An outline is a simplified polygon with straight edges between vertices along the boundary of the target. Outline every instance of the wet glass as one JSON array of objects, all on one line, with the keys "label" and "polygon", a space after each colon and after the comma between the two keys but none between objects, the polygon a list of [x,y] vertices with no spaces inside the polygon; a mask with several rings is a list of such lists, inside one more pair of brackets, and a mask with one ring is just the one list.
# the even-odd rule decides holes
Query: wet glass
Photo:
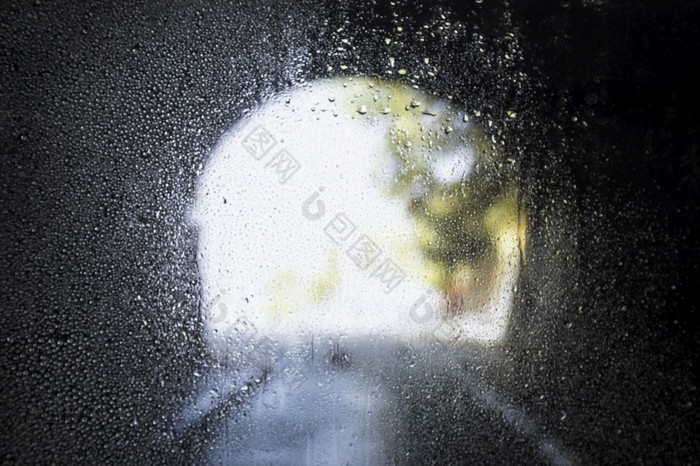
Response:
[{"label": "wet glass", "polygon": [[10,464],[482,464],[692,463],[698,459],[695,301],[698,158],[697,72],[690,67],[697,43],[697,1],[663,5],[589,0],[519,4],[478,0],[463,2],[198,2],[83,3],[61,1],[6,2],[0,10],[0,93],[2,321],[0,327],[0,462]]}]

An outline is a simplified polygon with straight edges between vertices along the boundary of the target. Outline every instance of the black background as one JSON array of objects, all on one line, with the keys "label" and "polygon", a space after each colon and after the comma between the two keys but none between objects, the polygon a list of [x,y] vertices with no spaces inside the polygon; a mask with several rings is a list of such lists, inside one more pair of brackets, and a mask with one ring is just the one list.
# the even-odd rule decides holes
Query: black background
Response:
[{"label": "black background", "polygon": [[[114,2],[2,2],[0,9],[0,100],[2,320],[1,334],[0,457],[5,463],[195,462],[202,444],[174,438],[167,427],[207,365],[199,334],[196,232],[183,220],[208,150],[228,126],[259,99],[300,80],[327,75],[327,67],[348,63],[352,72],[375,73],[385,69],[386,55],[375,47],[395,27],[394,11],[409,25],[433,18],[448,6],[454,20],[485,36],[487,50],[505,47],[504,32],[517,30],[521,59],[515,67],[477,59],[473,42],[423,43],[407,35],[397,57],[431,56],[433,62],[450,62],[438,78],[418,83],[475,109],[489,101],[496,109],[517,108],[525,123],[508,130],[531,187],[535,263],[524,283],[523,313],[511,331],[510,364],[502,365],[501,386],[580,462],[698,462],[697,380],[692,362],[697,352],[696,303],[690,295],[697,282],[697,243],[693,237],[698,211],[697,3],[693,2],[518,2],[514,4],[483,2],[407,4],[280,2]],[[343,26],[356,45],[347,58],[335,56],[334,31]],[[545,223],[543,218],[560,212],[560,224]],[[528,78],[514,78],[513,71],[523,71]]]}]

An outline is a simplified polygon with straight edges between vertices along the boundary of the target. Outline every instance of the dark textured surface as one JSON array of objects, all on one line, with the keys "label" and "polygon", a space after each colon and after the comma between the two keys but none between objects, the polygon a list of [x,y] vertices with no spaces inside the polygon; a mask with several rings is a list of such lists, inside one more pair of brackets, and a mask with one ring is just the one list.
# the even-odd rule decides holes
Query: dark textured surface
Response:
[{"label": "dark textured surface", "polygon": [[[0,151],[2,310],[1,338],[0,453],[3,462],[29,464],[194,462],[207,443],[205,431],[185,440],[170,435],[168,426],[206,365],[199,337],[195,234],[183,221],[200,165],[221,133],[257,100],[277,90],[347,64],[351,72],[382,73],[389,53],[375,46],[391,33],[393,11],[408,25],[435,20],[442,4],[400,6],[303,2],[192,2],[119,4],[3,2],[0,11]],[[697,353],[696,302],[689,296],[697,281],[697,242],[692,238],[698,214],[698,141],[696,4],[539,2],[514,5],[463,3],[453,5],[452,22],[464,25],[459,40],[425,39],[404,33],[397,60],[428,56],[442,68],[436,79],[420,78],[419,84],[475,109],[492,103],[495,112],[513,107],[527,117],[506,132],[531,184],[533,261],[522,286],[521,315],[512,328],[508,352],[486,377],[580,463],[698,462],[696,376],[692,361]],[[460,462],[464,459],[520,462],[530,458],[518,437],[467,401],[454,419],[466,433],[425,414],[426,406],[406,406],[415,424],[406,430],[408,450],[425,461]],[[513,29],[520,41],[515,65],[498,61],[496,52],[511,47],[503,35]],[[342,56],[334,52],[339,27],[345,27],[355,48]],[[427,410],[432,414],[460,402],[445,381],[444,396],[452,401]]]}]

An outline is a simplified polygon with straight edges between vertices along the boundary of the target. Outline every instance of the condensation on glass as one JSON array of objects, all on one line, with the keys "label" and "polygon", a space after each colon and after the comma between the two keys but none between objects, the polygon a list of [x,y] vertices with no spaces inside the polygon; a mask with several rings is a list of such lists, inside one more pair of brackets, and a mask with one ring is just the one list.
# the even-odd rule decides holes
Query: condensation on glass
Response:
[{"label": "condensation on glass", "polygon": [[526,258],[527,217],[514,163],[500,152],[498,141],[472,122],[473,115],[445,100],[397,81],[358,76],[313,81],[273,97],[229,130],[216,145],[199,180],[191,219],[199,231],[198,259],[203,289],[203,313],[207,345],[220,368],[183,416],[183,423],[193,423],[234,393],[249,395],[227,422],[219,447],[212,449],[212,461],[284,461],[373,464],[396,459],[395,437],[389,432],[401,422],[395,414],[399,396],[390,381],[403,368],[396,360],[397,348],[417,348],[425,365],[444,365],[445,359],[430,346],[498,345],[508,329],[519,272]]}]

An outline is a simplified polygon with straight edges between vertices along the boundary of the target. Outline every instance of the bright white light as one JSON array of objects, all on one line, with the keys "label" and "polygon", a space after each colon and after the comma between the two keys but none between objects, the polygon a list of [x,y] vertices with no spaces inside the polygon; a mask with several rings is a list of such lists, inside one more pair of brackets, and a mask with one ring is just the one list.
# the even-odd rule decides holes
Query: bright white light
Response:
[{"label": "bright white light", "polygon": [[[422,150],[410,141],[421,141],[444,126],[449,103],[402,86],[392,93],[370,86],[372,81],[362,77],[352,81],[322,80],[273,98],[227,132],[213,150],[198,184],[192,217],[199,228],[199,258],[210,343],[234,336],[242,322],[267,336],[285,342],[307,341],[311,334],[390,337],[395,339],[436,338],[436,334],[457,333],[466,341],[497,341],[506,329],[518,268],[517,240],[499,242],[499,263],[494,266],[492,292],[479,302],[479,310],[468,311],[444,326],[444,292],[431,284],[430,275],[436,273],[420,247],[426,235],[408,209],[411,194],[428,188],[416,185],[416,192],[403,196],[390,193],[399,171],[394,155]],[[452,184],[469,176],[474,160],[473,149],[466,143],[460,146],[436,147],[426,157],[434,180]],[[402,114],[416,101],[426,113]],[[449,123],[457,129],[466,126],[457,115]]]},{"label": "bright white light", "polygon": [[436,159],[433,165],[433,175],[436,180],[444,184],[448,184],[455,183],[467,178],[473,166],[475,157],[472,151],[463,147],[461,151],[453,151],[441,158]]}]

